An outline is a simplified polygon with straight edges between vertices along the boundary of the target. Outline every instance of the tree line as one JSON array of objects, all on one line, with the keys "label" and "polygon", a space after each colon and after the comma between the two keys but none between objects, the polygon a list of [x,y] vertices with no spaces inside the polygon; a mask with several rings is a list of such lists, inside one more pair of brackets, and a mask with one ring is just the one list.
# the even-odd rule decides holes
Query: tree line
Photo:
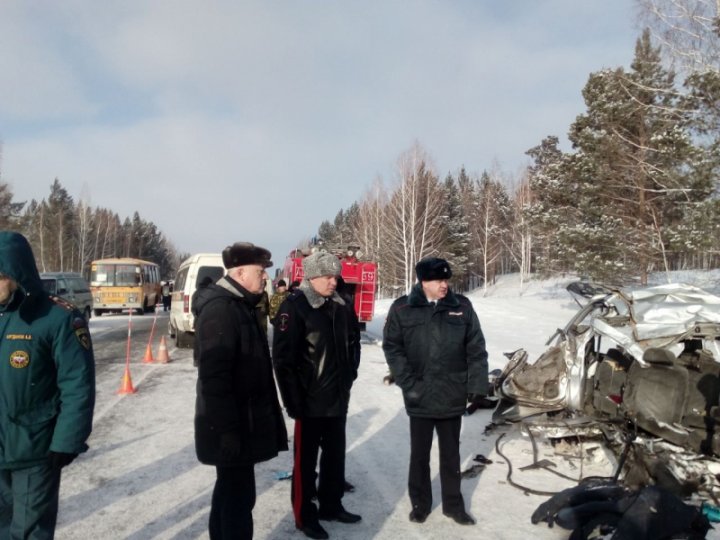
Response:
[{"label": "tree line", "polygon": [[[531,164],[515,179],[495,169],[472,176],[462,167],[440,179],[427,152],[418,142],[398,157],[394,180],[388,185],[378,178],[362,199],[321,224],[317,233],[329,244],[354,244],[379,265],[379,283],[383,294],[392,295],[409,290],[414,280],[414,266],[420,258],[431,255],[445,258],[452,264],[454,285],[463,290],[492,283],[500,273],[519,272],[523,280],[531,273],[546,275],[569,272],[608,284],[647,283],[649,272],[717,268],[720,262],[720,200],[717,195],[720,157],[720,20],[710,0],[641,0],[648,21],[656,26],[646,28],[636,42],[634,58],[629,68],[606,69],[590,74],[582,93],[586,107],[568,129],[571,151],[561,151],[557,136],[548,136],[527,152]],[[692,15],[710,23],[704,27],[703,40],[686,43],[678,19],[667,11],[692,3]],[[702,49],[699,63],[676,63],[677,72],[668,66],[678,53],[685,59],[689,50]],[[657,43],[656,35],[675,45],[671,56]],[[697,25],[687,14],[686,26]],[[677,73],[685,74],[682,83],[677,83]],[[669,29],[666,20],[677,26]]]},{"label": "tree line", "polygon": [[77,272],[87,276],[91,260],[114,257],[130,257],[148,260],[159,264],[163,279],[172,279],[179,263],[186,255],[180,254],[155,224],[142,218],[136,211],[131,218],[121,219],[117,213],[109,209],[97,207],[92,208],[83,200],[74,200],[57,178],[51,185],[49,195],[39,201],[15,202],[10,185],[0,180],[0,230],[14,230],[23,234],[31,244],[39,271],[44,272],[56,271]]}]

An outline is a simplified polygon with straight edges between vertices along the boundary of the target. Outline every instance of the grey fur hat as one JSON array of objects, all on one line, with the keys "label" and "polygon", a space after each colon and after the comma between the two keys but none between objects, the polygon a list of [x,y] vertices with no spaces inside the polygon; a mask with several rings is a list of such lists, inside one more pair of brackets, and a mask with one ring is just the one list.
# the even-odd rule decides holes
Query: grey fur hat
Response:
[{"label": "grey fur hat", "polygon": [[316,277],[332,275],[336,276],[341,274],[341,265],[339,260],[336,256],[326,252],[316,252],[302,259],[304,278],[309,280]]}]

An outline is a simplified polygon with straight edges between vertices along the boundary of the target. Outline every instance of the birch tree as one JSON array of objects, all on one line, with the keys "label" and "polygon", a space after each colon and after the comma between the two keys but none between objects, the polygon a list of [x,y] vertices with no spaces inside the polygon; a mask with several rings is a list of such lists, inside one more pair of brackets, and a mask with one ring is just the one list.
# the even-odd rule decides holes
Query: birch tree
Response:
[{"label": "birch tree", "polygon": [[428,156],[422,148],[417,144],[401,155],[397,163],[397,175],[398,185],[389,202],[385,229],[388,231],[388,262],[398,271],[393,280],[408,293],[415,280],[414,266],[422,257],[439,253],[442,234],[442,191],[437,177],[430,168]]}]

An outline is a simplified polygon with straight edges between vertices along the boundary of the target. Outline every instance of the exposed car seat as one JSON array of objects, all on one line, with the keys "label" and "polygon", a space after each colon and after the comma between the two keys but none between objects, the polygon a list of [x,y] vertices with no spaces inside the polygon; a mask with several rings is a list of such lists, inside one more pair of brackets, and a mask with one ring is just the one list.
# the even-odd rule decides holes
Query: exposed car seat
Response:
[{"label": "exposed car seat", "polygon": [[623,408],[628,417],[636,422],[638,427],[678,445],[687,445],[689,432],[680,425],[686,410],[688,395],[688,371],[684,367],[677,365],[675,355],[667,349],[649,348],[642,355],[648,367],[642,367],[639,362],[634,362],[629,369],[623,402]]},{"label": "exposed car seat", "polygon": [[624,391],[627,377],[627,371],[623,362],[620,361],[623,355],[618,349],[609,349],[597,367],[595,372],[592,399],[592,405],[597,412],[603,413],[614,417],[619,415],[619,408],[622,404]]},{"label": "exposed car seat", "polygon": [[702,340],[686,340],[684,344],[684,349],[678,357],[677,364],[686,368],[688,372],[688,393],[683,421],[683,424],[691,428],[689,444],[694,451],[706,453],[713,453],[712,444],[716,421],[711,411],[717,408],[720,392],[720,363],[716,362],[711,352],[702,348]]}]

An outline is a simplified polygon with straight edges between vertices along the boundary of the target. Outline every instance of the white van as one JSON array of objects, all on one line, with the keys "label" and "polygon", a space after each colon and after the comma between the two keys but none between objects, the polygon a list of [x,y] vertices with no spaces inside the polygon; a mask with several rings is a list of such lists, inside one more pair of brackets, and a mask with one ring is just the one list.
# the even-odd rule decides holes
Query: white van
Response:
[{"label": "white van", "polygon": [[194,255],[183,261],[178,269],[174,283],[168,327],[169,336],[175,338],[177,348],[186,347],[191,347],[193,343],[194,327],[194,317],[192,313],[192,296],[203,281],[207,283],[214,283],[226,273],[220,253],[201,253]]},{"label": "white van", "polygon": [[60,297],[76,306],[79,311],[82,312],[87,321],[90,319],[93,308],[93,299],[88,282],[78,273],[60,272],[50,272],[39,274],[44,288],[49,294]]}]

